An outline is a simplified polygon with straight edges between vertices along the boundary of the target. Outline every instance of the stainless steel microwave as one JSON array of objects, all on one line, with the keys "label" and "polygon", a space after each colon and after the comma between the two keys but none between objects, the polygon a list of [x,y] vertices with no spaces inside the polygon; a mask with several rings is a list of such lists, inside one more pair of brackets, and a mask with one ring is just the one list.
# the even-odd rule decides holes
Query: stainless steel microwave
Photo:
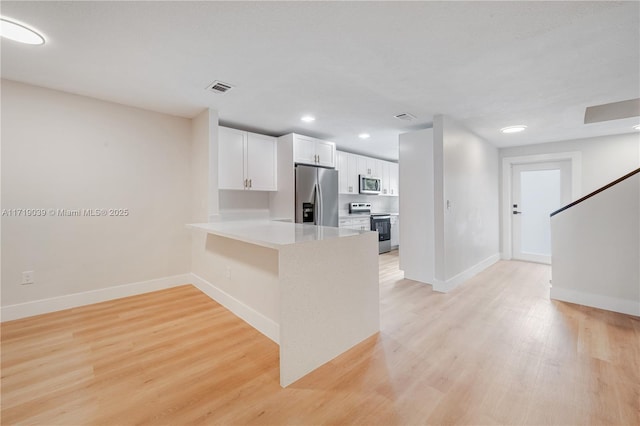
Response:
[{"label": "stainless steel microwave", "polygon": [[359,175],[359,193],[364,194],[379,194],[381,191],[381,182],[379,178],[370,177],[365,175]]}]

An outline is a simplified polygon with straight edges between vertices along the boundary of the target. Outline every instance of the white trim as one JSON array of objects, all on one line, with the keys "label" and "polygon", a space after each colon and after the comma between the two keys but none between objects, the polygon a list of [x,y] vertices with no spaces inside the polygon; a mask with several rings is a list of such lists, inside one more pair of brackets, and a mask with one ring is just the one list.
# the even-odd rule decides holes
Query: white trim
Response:
[{"label": "white trim", "polygon": [[512,165],[568,160],[571,161],[571,180],[572,182],[571,195],[572,200],[576,200],[581,196],[582,170],[582,153],[578,151],[567,152],[510,157],[504,157],[502,160],[502,250],[501,255],[503,260],[508,260],[512,259],[512,242],[511,197],[511,169]]},{"label": "white trim", "polygon": [[446,293],[452,290],[470,278],[481,272],[501,259],[499,253],[495,253],[482,261],[464,271],[445,281],[434,280],[433,289],[435,291]]},{"label": "white trim", "polygon": [[551,289],[551,299],[587,306],[640,317],[640,301],[629,300],[589,293],[582,292],[564,288],[560,288],[554,285]]},{"label": "white trim", "polygon": [[253,309],[199,276],[191,272],[191,283],[212,299],[219,303],[230,311],[276,343],[279,343],[279,324]]},{"label": "white trim", "polygon": [[94,290],[32,301],[18,304],[4,306],[0,308],[0,317],[2,322],[83,306],[164,289],[181,285],[185,285],[190,283],[192,278],[190,273],[120,285]]}]

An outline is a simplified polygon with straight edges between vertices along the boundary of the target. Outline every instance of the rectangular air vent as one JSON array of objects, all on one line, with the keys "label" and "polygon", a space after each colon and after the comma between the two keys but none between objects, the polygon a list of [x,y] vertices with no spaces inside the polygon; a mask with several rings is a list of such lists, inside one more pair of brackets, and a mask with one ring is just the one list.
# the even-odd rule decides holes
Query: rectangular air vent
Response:
[{"label": "rectangular air vent", "polygon": [[394,116],[394,117],[401,120],[407,121],[411,121],[417,118],[413,115],[409,113],[402,113],[400,114]]},{"label": "rectangular air vent", "polygon": [[222,82],[216,80],[208,86],[208,89],[216,93],[223,94],[227,92],[233,88],[233,86],[227,83]]}]

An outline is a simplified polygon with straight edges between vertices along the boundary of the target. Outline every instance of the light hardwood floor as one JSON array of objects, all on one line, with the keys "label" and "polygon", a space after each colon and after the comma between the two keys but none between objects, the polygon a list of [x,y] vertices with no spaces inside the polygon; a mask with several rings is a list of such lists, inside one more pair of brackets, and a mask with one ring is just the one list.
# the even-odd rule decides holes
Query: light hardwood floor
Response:
[{"label": "light hardwood floor", "polygon": [[499,262],[449,294],[434,293],[429,286],[403,279],[397,265],[397,252],[380,256],[381,310],[381,332],[287,388],[278,387],[278,346],[190,285],[2,324],[2,424],[121,425],[137,424],[172,425],[201,424],[511,424],[640,425],[640,319],[632,317],[549,300],[549,266],[516,262]]}]

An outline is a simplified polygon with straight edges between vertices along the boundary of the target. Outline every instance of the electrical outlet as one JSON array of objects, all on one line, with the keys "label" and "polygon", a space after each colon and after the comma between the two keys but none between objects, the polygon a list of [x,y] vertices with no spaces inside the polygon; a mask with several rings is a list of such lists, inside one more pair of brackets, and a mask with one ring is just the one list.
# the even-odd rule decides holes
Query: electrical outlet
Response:
[{"label": "electrical outlet", "polygon": [[231,268],[232,267],[228,266],[226,268],[226,278],[229,279],[231,278]]},{"label": "electrical outlet", "polygon": [[34,271],[24,271],[22,274],[22,280],[21,284],[24,285],[33,284],[34,282]]}]

